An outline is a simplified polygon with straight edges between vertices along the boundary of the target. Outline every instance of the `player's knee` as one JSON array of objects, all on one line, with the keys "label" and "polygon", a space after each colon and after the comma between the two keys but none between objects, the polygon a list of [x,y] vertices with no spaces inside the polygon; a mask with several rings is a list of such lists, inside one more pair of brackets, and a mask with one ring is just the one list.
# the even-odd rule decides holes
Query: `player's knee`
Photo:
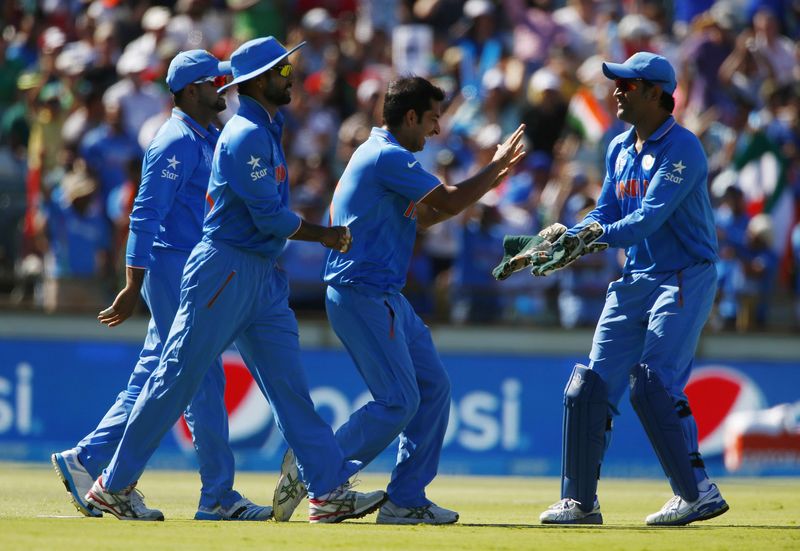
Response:
[{"label": "player's knee", "polygon": [[388,416],[397,424],[401,431],[414,416],[418,410],[421,402],[421,397],[418,389],[407,389],[388,398],[385,406]]},{"label": "player's knee", "polygon": [[568,407],[581,403],[589,403],[596,404],[598,403],[607,404],[608,400],[608,392],[606,383],[595,371],[581,364],[576,364],[574,367],[566,388],[564,396],[564,404]]},{"label": "player's knee", "polygon": [[423,390],[420,401],[424,401],[428,406],[434,407],[449,408],[451,399],[451,384],[449,378],[445,376],[433,382],[428,382]]},{"label": "player's knee", "polygon": [[634,407],[644,405],[649,396],[656,392],[660,394],[668,394],[667,390],[656,372],[648,367],[648,365],[639,363],[634,366],[630,372],[630,401]]}]

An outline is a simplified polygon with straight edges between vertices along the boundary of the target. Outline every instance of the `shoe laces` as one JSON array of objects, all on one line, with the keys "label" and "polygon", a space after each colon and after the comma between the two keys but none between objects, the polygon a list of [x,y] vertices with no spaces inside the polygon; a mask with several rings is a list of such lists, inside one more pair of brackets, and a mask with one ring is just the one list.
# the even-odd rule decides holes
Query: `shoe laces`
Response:
[{"label": "shoe laces", "polygon": [[679,509],[682,498],[678,495],[674,495],[664,506],[662,509],[663,512],[675,511]]},{"label": "shoe laces", "polygon": [[424,506],[410,507],[406,508],[409,512],[404,516],[407,518],[414,518],[418,519],[431,518],[435,518],[435,516],[431,509],[432,503]]},{"label": "shoe laces", "polygon": [[353,491],[353,488],[359,485],[361,481],[356,475],[350,480],[346,481],[332,492],[331,493],[331,498],[343,498]]},{"label": "shoe laces", "polygon": [[568,510],[572,508],[578,504],[578,502],[570,498],[565,498],[557,502],[550,507],[551,509],[555,509]]},{"label": "shoe laces", "polygon": [[127,487],[124,491],[128,496],[132,510],[137,514],[142,515],[149,511],[144,502],[144,494],[136,487],[136,483],[134,483]]}]

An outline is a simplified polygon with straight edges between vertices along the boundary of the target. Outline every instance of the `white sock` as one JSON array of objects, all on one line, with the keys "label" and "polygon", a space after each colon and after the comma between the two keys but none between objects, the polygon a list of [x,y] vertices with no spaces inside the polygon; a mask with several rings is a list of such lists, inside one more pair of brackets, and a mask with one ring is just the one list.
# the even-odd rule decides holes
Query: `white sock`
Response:
[{"label": "white sock", "polygon": [[697,483],[698,491],[701,492],[706,492],[711,489],[711,485],[710,480],[706,478],[701,481]]}]

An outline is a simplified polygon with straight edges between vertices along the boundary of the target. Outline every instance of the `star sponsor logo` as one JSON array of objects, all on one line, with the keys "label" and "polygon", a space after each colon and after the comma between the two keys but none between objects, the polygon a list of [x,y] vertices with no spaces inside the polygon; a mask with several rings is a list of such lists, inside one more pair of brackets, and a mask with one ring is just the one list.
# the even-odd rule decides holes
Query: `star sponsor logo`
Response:
[{"label": "star sponsor logo", "polygon": [[270,173],[266,167],[261,168],[261,158],[250,155],[250,160],[246,163],[251,167],[251,171],[250,175],[253,182],[264,177]]},{"label": "star sponsor logo", "polygon": [[674,183],[679,184],[683,181],[684,177],[682,176],[683,170],[687,168],[683,163],[681,159],[676,163],[672,163],[672,171],[665,174],[665,178],[666,180]]},{"label": "star sponsor logo", "polygon": [[176,171],[178,166],[182,162],[177,159],[175,154],[173,154],[172,157],[166,159],[169,166],[161,171],[161,176],[166,179],[171,180],[175,180],[179,177],[177,173],[171,171]]}]

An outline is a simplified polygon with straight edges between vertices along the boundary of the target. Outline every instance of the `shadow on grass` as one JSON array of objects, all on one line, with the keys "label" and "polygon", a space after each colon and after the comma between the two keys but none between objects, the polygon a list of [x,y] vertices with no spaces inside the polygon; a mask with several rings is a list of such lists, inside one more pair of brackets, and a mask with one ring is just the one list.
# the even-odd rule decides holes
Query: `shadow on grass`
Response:
[{"label": "shadow on grass", "polygon": [[553,525],[531,524],[500,524],[478,523],[459,523],[452,526],[523,529],[560,530],[584,533],[600,531],[628,531],[657,532],[683,530],[702,531],[713,531],[735,529],[785,530],[800,530],[800,526],[792,525],[727,524],[703,525],[696,525],[664,527],[632,525]]}]

